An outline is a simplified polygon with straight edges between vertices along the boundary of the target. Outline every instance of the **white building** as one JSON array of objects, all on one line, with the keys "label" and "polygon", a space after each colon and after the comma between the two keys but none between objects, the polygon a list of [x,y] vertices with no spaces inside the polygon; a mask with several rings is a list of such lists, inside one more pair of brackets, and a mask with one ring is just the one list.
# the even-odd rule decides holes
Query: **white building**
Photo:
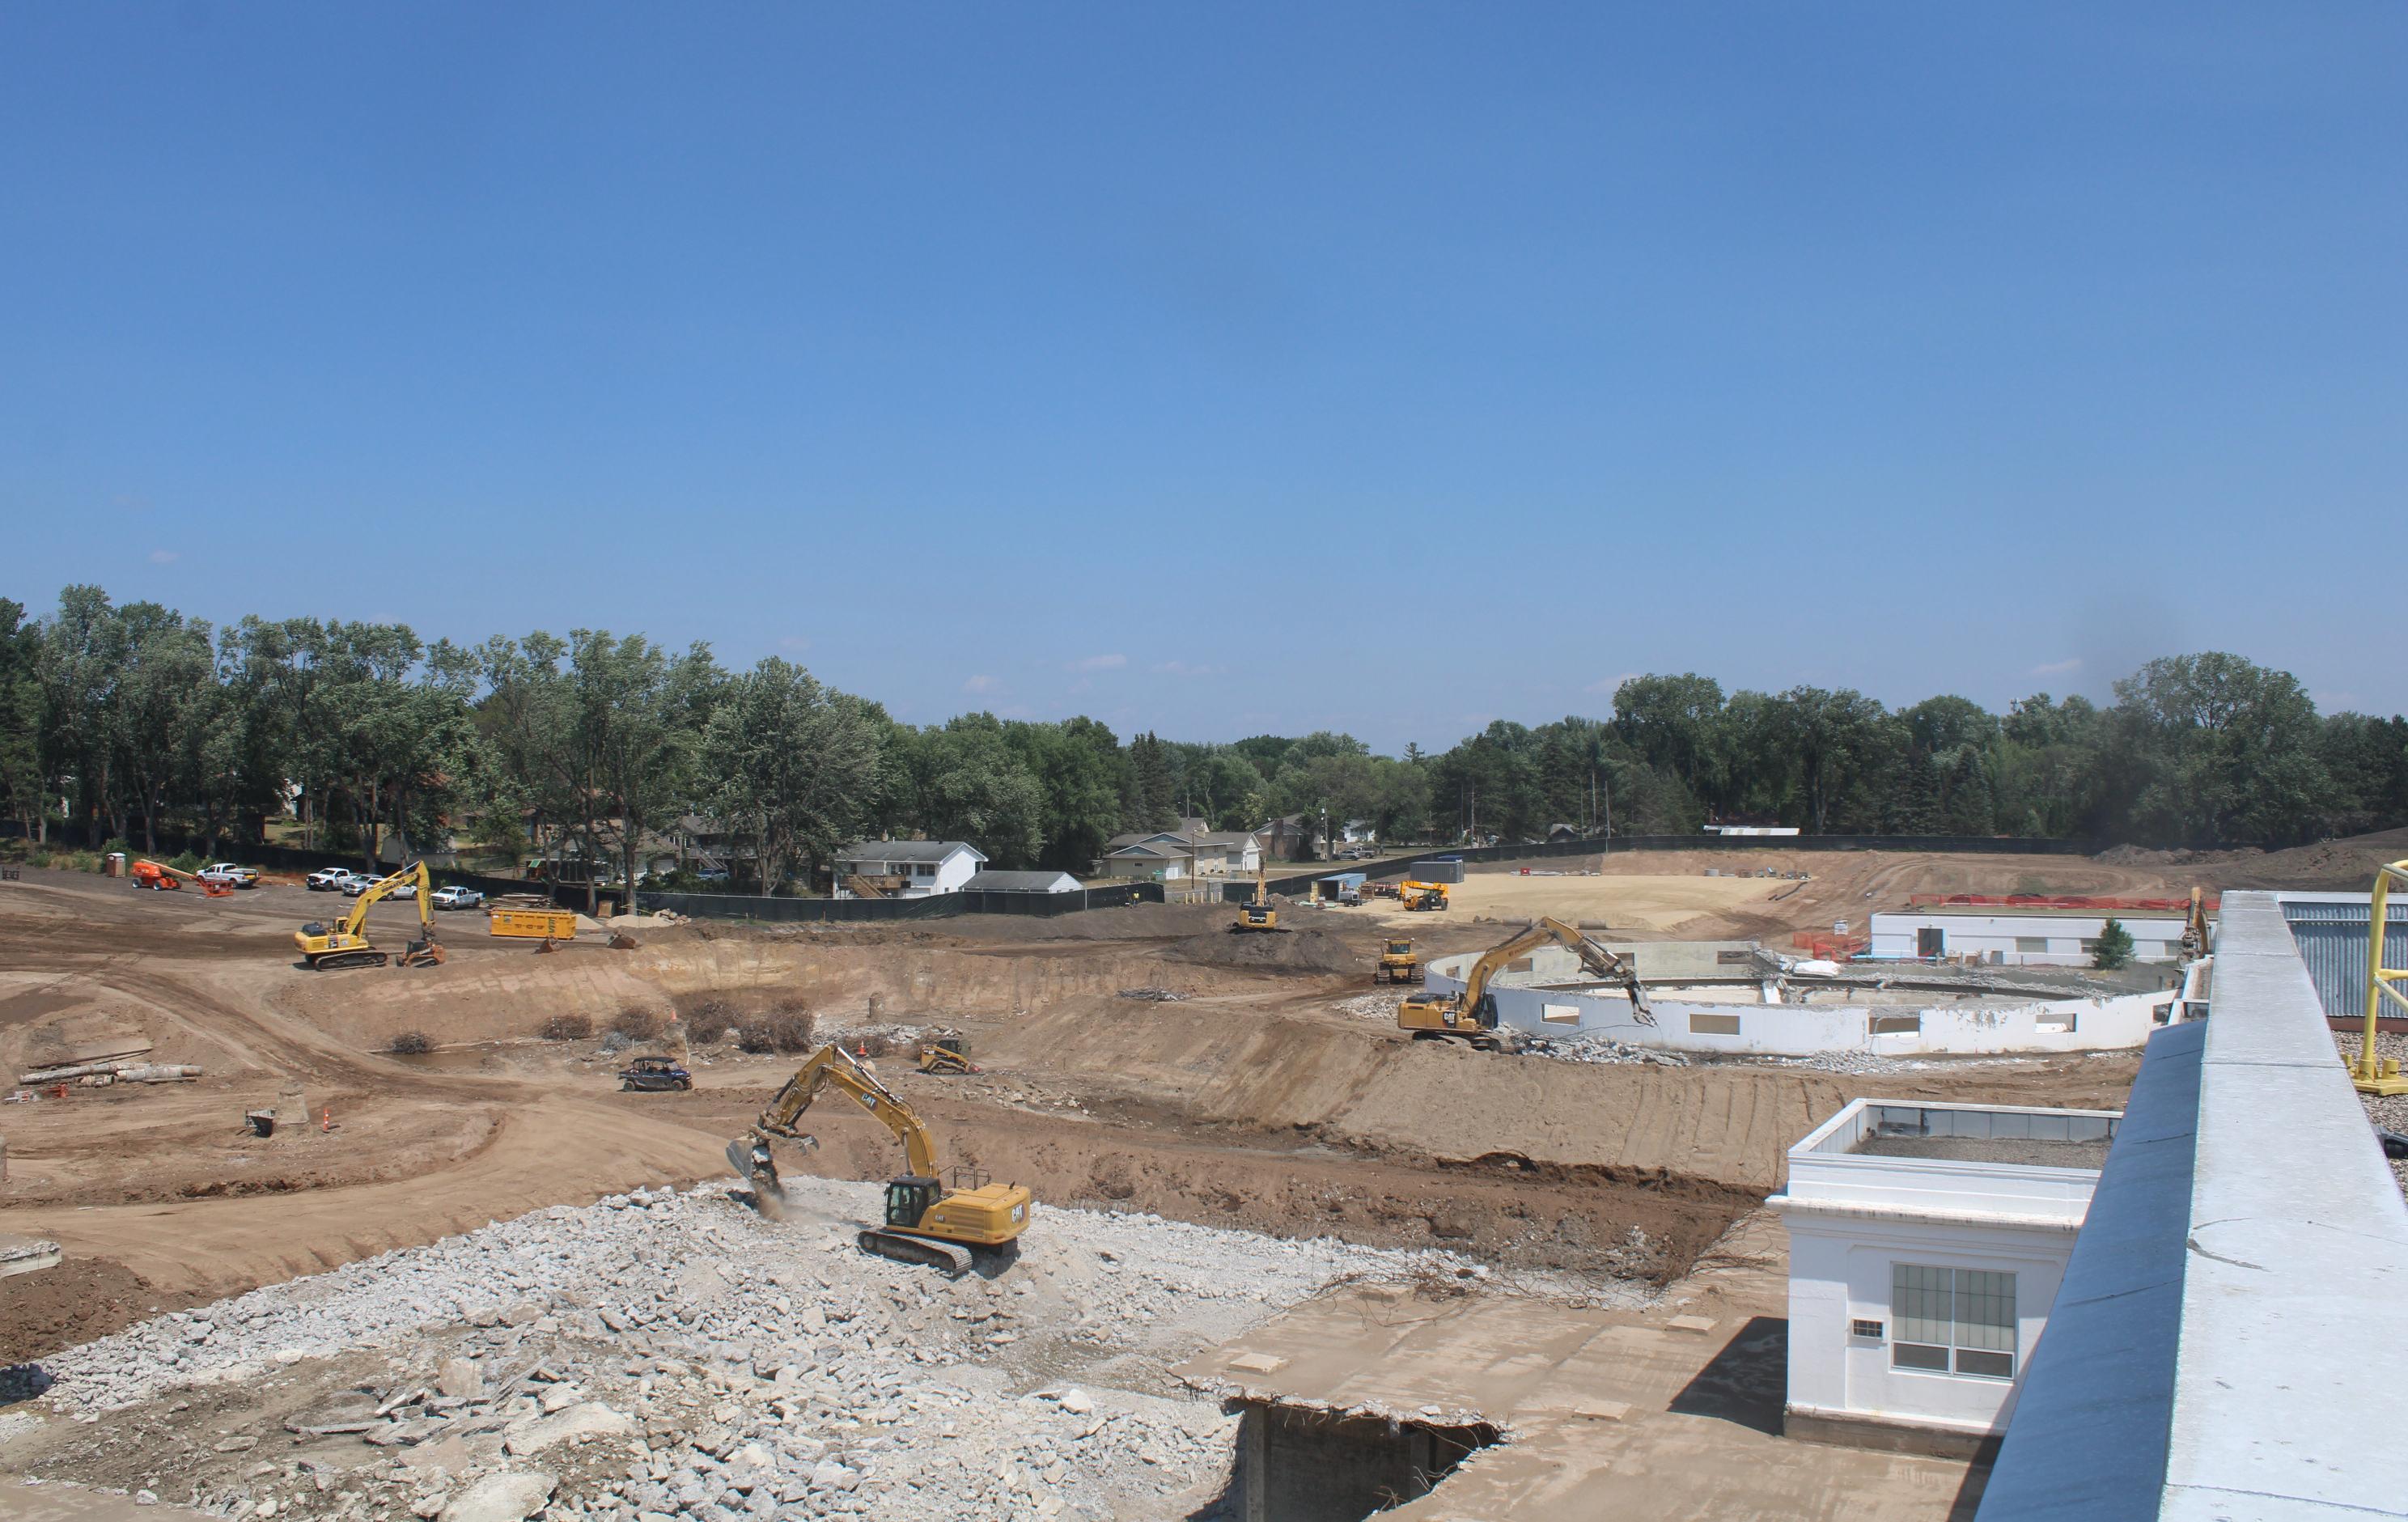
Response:
[{"label": "white building", "polygon": [[2100,910],[2018,908],[1993,910],[1940,907],[1872,913],[1869,955],[1876,959],[1961,957],[2007,965],[2088,966],[2107,920],[2114,917],[2134,940],[2133,960],[2143,962],[2172,961],[2178,957],[2186,915],[2180,911],[2112,912]]},{"label": "white building", "polygon": [[1970,1456],[2006,1426],[2020,1378],[2044,1327],[2119,1118],[2118,1113],[1858,1098],[1789,1150],[1786,1191],[1770,1199],[1790,1237],[1787,1434],[1872,1447]]},{"label": "white building", "polygon": [[1003,870],[985,869],[975,873],[963,885],[963,891],[982,891],[1055,894],[1080,891],[1082,885],[1078,879],[1067,872],[1055,870]]},{"label": "white building", "polygon": [[960,890],[988,858],[965,841],[860,841],[838,852],[833,895],[837,897],[922,897]]}]

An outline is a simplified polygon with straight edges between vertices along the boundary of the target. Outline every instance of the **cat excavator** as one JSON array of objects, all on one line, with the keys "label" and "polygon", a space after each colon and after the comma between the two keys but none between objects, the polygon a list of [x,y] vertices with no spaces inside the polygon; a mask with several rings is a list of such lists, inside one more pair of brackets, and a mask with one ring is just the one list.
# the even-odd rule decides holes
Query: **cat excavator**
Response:
[{"label": "cat excavator", "polygon": [[1416,1040],[1457,1040],[1484,1051],[1520,1051],[1520,1037],[1512,1029],[1501,1027],[1489,984],[1512,962],[1550,940],[1573,952],[1593,978],[1619,984],[1626,991],[1640,1023],[1656,1024],[1632,957],[1612,952],[1572,926],[1550,917],[1544,917],[1482,955],[1470,969],[1462,990],[1454,994],[1418,993],[1405,997],[1398,1009],[1398,1027]]},{"label": "cat excavator", "polygon": [[780,1220],[789,1205],[771,1149],[772,1138],[786,1138],[810,1150],[817,1140],[795,1128],[823,1089],[832,1084],[886,1125],[906,1146],[907,1171],[887,1183],[883,1225],[861,1228],[856,1239],[864,1250],[900,1261],[936,1267],[957,1278],[973,1267],[975,1251],[1010,1250],[1028,1224],[1033,1199],[1024,1185],[996,1184],[957,1170],[951,1186],[940,1180],[932,1137],[916,1113],[878,1078],[867,1062],[831,1043],[811,1054],[761,1113],[750,1133],[727,1143],[726,1156],[738,1173],[749,1183],[762,1213]]},{"label": "cat excavator", "polygon": [[1257,883],[1253,901],[1240,904],[1238,915],[1229,927],[1232,933],[1257,932],[1281,932],[1277,909],[1268,898],[1265,871],[1258,862]]},{"label": "cat excavator", "polygon": [[307,922],[295,932],[294,940],[308,966],[313,969],[384,965],[393,958],[374,946],[366,934],[366,914],[373,904],[408,887],[418,911],[423,931],[421,939],[408,941],[397,964],[402,967],[441,965],[447,958],[437,938],[431,904],[432,883],[423,861],[412,862],[368,886],[360,894],[344,918],[332,924]]}]

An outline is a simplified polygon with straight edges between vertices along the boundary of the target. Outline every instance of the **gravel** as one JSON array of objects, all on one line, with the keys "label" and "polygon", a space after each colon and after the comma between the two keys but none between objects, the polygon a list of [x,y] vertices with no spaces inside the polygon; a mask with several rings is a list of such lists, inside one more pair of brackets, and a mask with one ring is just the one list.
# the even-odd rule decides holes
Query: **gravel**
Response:
[{"label": "gravel", "polygon": [[[2359,1095],[2372,1125],[2402,1135],[2408,1135],[2408,1095],[2383,1097]],[[2377,1033],[2376,1055],[2398,1060],[2403,1071],[2408,1071],[2408,1033]],[[2363,1050],[2363,1029],[2351,1032],[2334,1031],[2335,1044],[2344,1063],[2354,1063]],[[2387,1162],[2404,1195],[2408,1195],[2408,1159],[2395,1158]]]},{"label": "gravel", "polygon": [[[46,1477],[154,1492],[224,1516],[491,1518],[542,1500],[544,1518],[654,1519],[866,1515],[900,1522],[1211,1515],[1229,1476],[1237,1420],[1169,1377],[1168,1365],[1240,1333],[1340,1279],[1487,1278],[1485,1270],[1453,1255],[1269,1238],[1132,1214],[1041,1208],[1014,1263],[957,1281],[860,1252],[853,1231],[880,1212],[879,1185],[795,1178],[801,1217],[773,1225],[736,1200],[725,1182],[685,1192],[643,1189],[582,1208],[560,1207],[144,1323],[45,1361],[54,1386],[34,1410],[93,1426],[90,1443],[51,1453]],[[245,1433],[176,1414],[257,1396],[299,1378],[305,1409]],[[301,1443],[336,1444],[352,1457],[270,1460]],[[442,1464],[408,1461],[440,1444]]]}]

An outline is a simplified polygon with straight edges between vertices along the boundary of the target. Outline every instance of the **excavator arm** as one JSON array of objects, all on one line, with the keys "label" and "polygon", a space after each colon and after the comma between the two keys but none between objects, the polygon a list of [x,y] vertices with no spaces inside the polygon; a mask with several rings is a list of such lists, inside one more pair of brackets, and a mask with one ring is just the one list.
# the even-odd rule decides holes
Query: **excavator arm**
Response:
[{"label": "excavator arm", "polygon": [[303,926],[295,940],[312,967],[382,965],[387,956],[374,948],[366,934],[368,912],[374,904],[414,883],[414,899],[422,928],[422,939],[409,942],[399,965],[440,965],[446,958],[434,929],[431,879],[423,861],[418,860],[372,883],[360,894],[344,918],[330,927],[314,922]]},{"label": "excavator arm", "polygon": [[848,1095],[889,1127],[905,1146],[909,1173],[921,1178],[936,1178],[938,1166],[932,1137],[915,1113],[854,1056],[832,1043],[810,1055],[755,1119],[755,1137],[778,1136],[810,1144],[811,1141],[795,1128],[799,1119],[810,1107],[823,1088],[832,1085]]}]

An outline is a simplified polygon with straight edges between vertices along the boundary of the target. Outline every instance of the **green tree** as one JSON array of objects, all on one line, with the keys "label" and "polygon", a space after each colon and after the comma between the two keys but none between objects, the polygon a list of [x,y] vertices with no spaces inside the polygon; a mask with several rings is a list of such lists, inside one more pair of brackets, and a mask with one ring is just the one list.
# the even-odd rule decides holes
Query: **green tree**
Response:
[{"label": "green tree", "polygon": [[622,880],[632,890],[645,841],[689,802],[690,765],[720,676],[706,646],[696,644],[681,656],[672,656],[639,634],[615,638],[606,631],[572,630],[568,675],[575,713],[573,740],[609,813],[589,821],[589,829],[607,822],[608,838],[620,860]]},{"label": "green tree", "polygon": [[2289,844],[2310,837],[2336,798],[2333,783],[2317,753],[2321,729],[2314,705],[2295,677],[2222,652],[2155,659],[2133,677],[2116,682],[2112,745],[2128,816],[2142,838],[2178,845]]},{"label": "green tree", "polygon": [[1082,715],[1059,724],[1006,724],[1004,734],[1024,770],[1034,780],[1041,797],[1039,866],[1079,874],[1090,873],[1110,839],[1119,831],[1132,768],[1111,728]]},{"label": "green tree", "polygon": [[2093,948],[2093,966],[2099,969],[2111,970],[2122,968],[2128,964],[2133,955],[2134,941],[2128,931],[2112,917],[2106,920]]},{"label": "green tree", "polygon": [[41,763],[41,745],[44,716],[40,671],[42,642],[39,627],[26,619],[24,606],[12,600],[0,597],[0,811],[17,821],[30,840],[45,840],[51,800]]},{"label": "green tree", "polygon": [[918,824],[930,838],[964,840],[977,846],[999,868],[1025,868],[1035,864],[1043,850],[1043,796],[1035,778],[1023,767],[1004,735],[1003,725],[990,713],[961,714],[939,728],[922,730],[915,758]]},{"label": "green tree", "polygon": [[814,869],[870,825],[879,791],[882,728],[860,699],[825,688],[802,668],[773,657],[728,682],[700,735],[700,767],[710,805],[722,823],[751,842],[754,878],[763,892],[773,892],[798,861]]}]

